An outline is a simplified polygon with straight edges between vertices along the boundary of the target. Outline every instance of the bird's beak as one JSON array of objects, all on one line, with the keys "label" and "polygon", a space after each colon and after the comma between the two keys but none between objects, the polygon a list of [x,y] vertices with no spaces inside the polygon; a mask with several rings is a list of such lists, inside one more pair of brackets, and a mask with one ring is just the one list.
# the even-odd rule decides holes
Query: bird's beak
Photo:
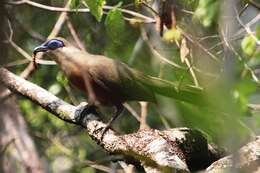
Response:
[{"label": "bird's beak", "polygon": [[45,52],[49,50],[47,46],[43,45],[41,45],[37,47],[33,50],[33,54],[35,55],[39,52]]},{"label": "bird's beak", "polygon": [[35,68],[37,68],[36,55],[38,52],[45,52],[49,50],[47,46],[43,45],[41,45],[37,47],[33,50],[33,56],[32,61],[34,65]]}]

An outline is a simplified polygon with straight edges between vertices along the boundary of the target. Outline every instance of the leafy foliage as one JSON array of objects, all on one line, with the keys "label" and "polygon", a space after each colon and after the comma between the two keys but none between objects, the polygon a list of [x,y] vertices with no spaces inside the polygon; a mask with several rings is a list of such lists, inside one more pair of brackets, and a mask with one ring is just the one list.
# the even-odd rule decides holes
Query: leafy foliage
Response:
[{"label": "leafy foliage", "polygon": [[245,51],[243,52],[250,56],[251,55],[255,52],[256,48],[256,42],[253,37],[252,35],[248,35],[250,36],[246,36],[241,43],[242,50]]},{"label": "leafy foliage", "polygon": [[245,36],[242,41],[241,43],[241,47],[243,52],[250,57],[260,57],[260,50],[258,49],[257,48],[257,40],[259,45],[260,35],[260,25],[259,23],[256,27],[256,33],[254,36],[252,33]]},{"label": "leafy foliage", "polygon": [[121,5],[119,4],[111,10],[109,12],[107,15],[105,22],[106,29],[107,35],[114,44],[120,44],[120,42],[122,39],[124,34],[123,34],[125,30],[125,22],[123,18],[122,12],[118,10],[118,7]]},{"label": "leafy foliage", "polygon": [[216,0],[200,0],[197,8],[195,12],[194,17],[200,20],[202,24],[206,27],[211,26],[212,24],[216,19],[218,13],[219,7],[218,9],[220,1]]},{"label": "leafy foliage", "polygon": [[164,33],[163,38],[164,40],[170,42],[175,41],[179,41],[181,37],[181,32],[177,29],[175,28],[173,28]]},{"label": "leafy foliage", "polygon": [[105,0],[84,0],[89,8],[92,15],[94,15],[97,20],[100,21],[101,21],[101,20],[103,13],[103,7],[105,3]]}]

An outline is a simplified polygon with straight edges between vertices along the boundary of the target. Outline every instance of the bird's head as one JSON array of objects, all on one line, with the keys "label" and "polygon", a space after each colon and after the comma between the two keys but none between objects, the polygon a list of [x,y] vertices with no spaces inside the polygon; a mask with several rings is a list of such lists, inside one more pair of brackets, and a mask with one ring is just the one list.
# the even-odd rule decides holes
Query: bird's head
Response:
[{"label": "bird's head", "polygon": [[65,39],[59,38],[54,38],[52,39],[51,39],[41,45],[36,47],[33,52],[34,56],[35,55],[39,52],[44,52],[51,51],[61,48],[65,47],[67,41]]},{"label": "bird's head", "polygon": [[68,41],[63,38],[59,37],[57,37],[52,39],[51,39],[47,41],[39,46],[36,47],[33,51],[33,55],[32,59],[35,67],[37,67],[36,58],[37,53],[42,52],[50,52],[55,54],[63,50],[63,49],[67,47],[71,47],[72,46]]}]

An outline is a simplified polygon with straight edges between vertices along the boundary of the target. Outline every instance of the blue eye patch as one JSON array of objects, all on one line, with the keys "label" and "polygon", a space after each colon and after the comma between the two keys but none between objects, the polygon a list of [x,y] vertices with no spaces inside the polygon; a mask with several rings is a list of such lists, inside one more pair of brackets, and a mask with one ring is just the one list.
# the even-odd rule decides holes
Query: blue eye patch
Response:
[{"label": "blue eye patch", "polygon": [[63,42],[60,40],[56,39],[52,39],[50,40],[45,44],[43,45],[46,46],[48,49],[53,50],[54,50],[58,48],[63,47],[65,46]]}]

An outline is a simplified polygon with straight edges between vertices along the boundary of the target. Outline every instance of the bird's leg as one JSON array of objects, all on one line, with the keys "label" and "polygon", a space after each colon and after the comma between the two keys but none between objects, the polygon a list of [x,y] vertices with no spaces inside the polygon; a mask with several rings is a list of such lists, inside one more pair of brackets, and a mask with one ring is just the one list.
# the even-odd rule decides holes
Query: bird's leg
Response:
[{"label": "bird's leg", "polygon": [[90,113],[97,114],[95,115],[100,115],[100,113],[97,108],[98,108],[98,104],[100,104],[96,101],[96,97],[91,84],[90,81],[88,74],[85,74],[83,70],[82,73],[82,74],[84,81],[87,93],[88,93],[88,104],[84,106],[82,111],[81,112],[78,120],[81,122],[83,119],[84,121],[85,116],[89,114]]},{"label": "bird's leg", "polygon": [[85,121],[87,117],[87,115],[91,114],[98,115],[99,115],[99,113],[97,107],[94,105],[90,105],[85,103],[85,102],[81,102],[83,103],[79,103],[81,104],[77,106],[79,108],[75,111],[80,111],[76,114],[77,116],[75,118],[76,122],[80,123],[84,128],[85,126]]},{"label": "bird's leg", "polygon": [[90,81],[90,77],[89,75],[84,73],[84,72],[83,70],[82,74],[84,81],[86,90],[88,94],[88,101],[89,105],[96,105],[96,103],[99,104],[97,101],[96,96]]},{"label": "bird's leg", "polygon": [[104,127],[101,134],[101,140],[102,140],[104,135],[106,132],[111,126],[113,122],[117,119],[124,109],[123,105],[122,104],[118,104],[117,106],[116,104],[116,111],[114,115],[112,117],[108,122],[106,126],[105,125],[105,129]]}]

